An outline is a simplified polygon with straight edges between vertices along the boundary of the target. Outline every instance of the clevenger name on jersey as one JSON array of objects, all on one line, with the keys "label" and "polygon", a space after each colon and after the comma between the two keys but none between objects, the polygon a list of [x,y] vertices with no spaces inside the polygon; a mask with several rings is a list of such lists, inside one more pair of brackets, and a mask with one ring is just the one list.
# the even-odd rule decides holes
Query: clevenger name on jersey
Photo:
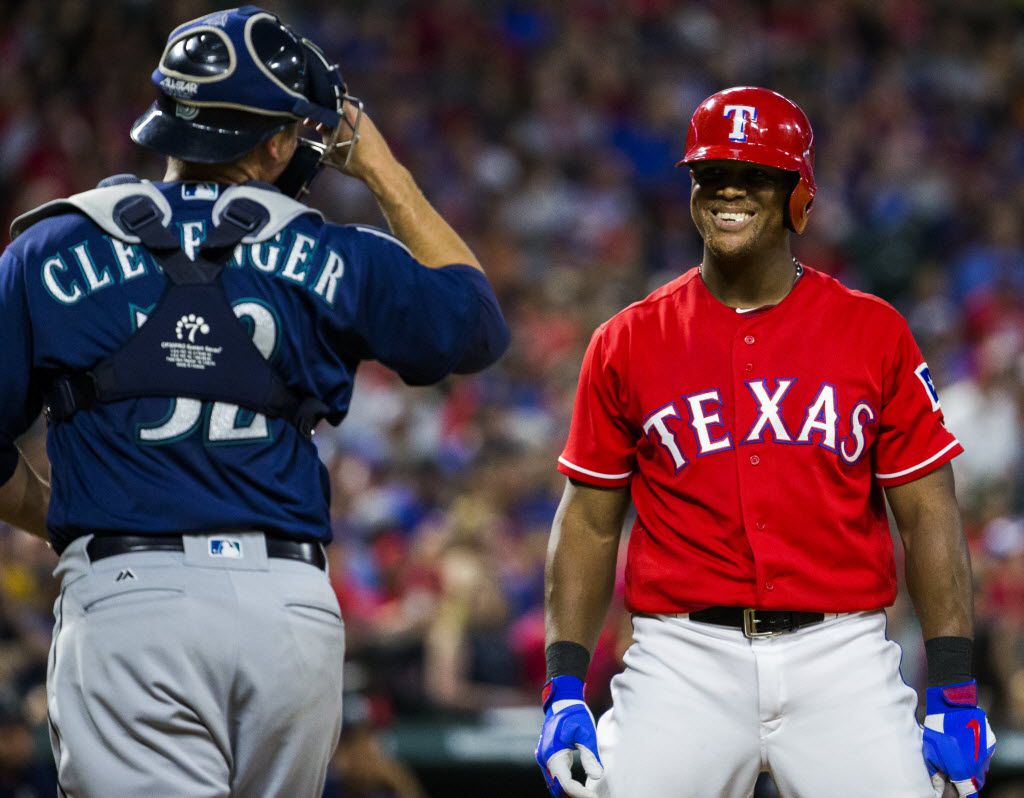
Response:
[{"label": "clevenger name on jersey", "polygon": [[889,605],[896,596],[895,566],[882,489],[917,479],[954,458],[963,448],[943,424],[941,407],[929,370],[902,316],[883,300],[850,289],[809,267],[778,306],[740,312],[717,301],[694,269],[613,317],[595,332],[582,365],[569,438],[557,467],[566,477],[598,487],[629,487],[638,514],[629,541],[626,605],[638,613],[680,613],[714,605],[831,612],[870,610]]}]

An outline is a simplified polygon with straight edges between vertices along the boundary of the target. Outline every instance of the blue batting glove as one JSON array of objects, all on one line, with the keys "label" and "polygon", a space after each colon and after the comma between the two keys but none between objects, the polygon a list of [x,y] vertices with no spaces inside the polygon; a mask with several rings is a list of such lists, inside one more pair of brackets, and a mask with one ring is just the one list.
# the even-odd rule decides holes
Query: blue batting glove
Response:
[{"label": "blue batting glove", "polygon": [[996,746],[996,739],[984,711],[977,706],[977,683],[972,680],[961,684],[928,688],[926,696],[926,713],[923,743],[924,757],[934,784],[939,773],[946,778],[956,787],[960,798],[975,798],[983,785],[990,761]]},{"label": "blue batting glove", "polygon": [[584,700],[584,684],[577,676],[555,676],[546,684],[542,693],[545,718],[535,755],[551,794],[557,798],[598,798],[593,790],[572,779],[571,770],[574,749],[579,749],[581,762],[588,777],[597,781],[604,774],[598,751],[595,721]]}]

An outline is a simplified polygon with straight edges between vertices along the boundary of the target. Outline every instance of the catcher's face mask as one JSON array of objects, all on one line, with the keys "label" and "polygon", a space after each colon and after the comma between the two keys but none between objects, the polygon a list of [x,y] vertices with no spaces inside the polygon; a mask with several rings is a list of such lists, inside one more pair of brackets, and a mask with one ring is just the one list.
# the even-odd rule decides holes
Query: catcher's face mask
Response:
[{"label": "catcher's face mask", "polygon": [[[330,63],[317,45],[297,35],[275,15],[252,6],[212,13],[180,26],[171,33],[158,67],[150,77],[162,95],[134,124],[130,134],[136,142],[166,155],[198,163],[226,163],[240,158],[270,136],[296,121],[310,119],[332,131],[323,143],[303,139],[278,184],[283,192],[297,197],[305,193],[326,158],[338,149],[348,148],[348,155],[357,139],[363,103],[349,95],[337,65]],[[356,110],[351,119],[342,112],[346,102]]]}]

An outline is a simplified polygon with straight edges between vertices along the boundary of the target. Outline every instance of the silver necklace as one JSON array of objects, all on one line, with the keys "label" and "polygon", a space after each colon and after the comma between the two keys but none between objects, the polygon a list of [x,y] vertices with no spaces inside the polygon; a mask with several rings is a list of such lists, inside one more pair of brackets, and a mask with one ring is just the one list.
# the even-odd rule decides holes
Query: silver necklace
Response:
[{"label": "silver necklace", "polygon": [[[792,261],[794,265],[795,273],[793,283],[795,283],[804,274],[804,268],[794,255]],[[702,264],[698,264],[698,272],[702,277]]]}]

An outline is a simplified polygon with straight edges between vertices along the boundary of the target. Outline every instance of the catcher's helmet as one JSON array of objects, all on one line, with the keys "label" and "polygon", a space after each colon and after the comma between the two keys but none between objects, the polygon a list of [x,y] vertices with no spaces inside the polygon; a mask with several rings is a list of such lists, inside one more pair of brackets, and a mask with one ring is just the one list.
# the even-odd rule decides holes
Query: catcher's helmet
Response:
[{"label": "catcher's helmet", "polygon": [[[343,119],[342,110],[345,99],[360,107],[357,98],[349,96],[337,65],[331,64],[315,44],[299,36],[273,14],[251,5],[210,14],[183,24],[171,33],[159,64],[150,77],[162,94],[134,124],[130,135],[135,142],[167,155],[198,163],[223,163],[239,159],[262,141],[299,119],[309,118],[336,131],[330,146],[351,144],[335,140]],[[357,136],[352,124],[352,140]]]},{"label": "catcher's helmet", "polygon": [[806,115],[796,104],[774,91],[757,87],[735,87],[721,91],[704,100],[694,113],[688,129],[685,154],[676,166],[711,160],[738,160],[772,167],[796,173],[799,177],[789,199],[786,217],[787,225],[797,233],[803,233],[816,190],[813,172],[814,149],[812,128]]}]

